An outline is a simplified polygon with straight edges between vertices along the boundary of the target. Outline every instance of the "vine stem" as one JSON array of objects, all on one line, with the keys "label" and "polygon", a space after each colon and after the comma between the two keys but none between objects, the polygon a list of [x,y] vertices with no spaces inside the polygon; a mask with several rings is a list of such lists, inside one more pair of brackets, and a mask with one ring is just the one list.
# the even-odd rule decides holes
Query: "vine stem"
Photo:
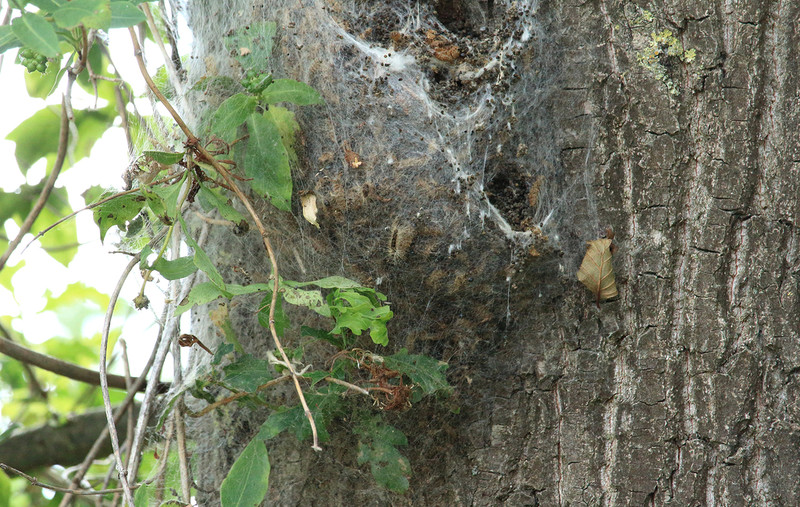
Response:
[{"label": "vine stem", "polygon": [[279,280],[277,260],[266,230],[248,197],[244,194],[228,171],[208,152],[167,99],[156,86],[146,68],[142,55],[142,50],[133,27],[129,27],[129,31],[134,48],[134,52],[140,71],[148,86],[167,110],[187,137],[187,145],[201,156],[204,161],[208,161],[223,178],[243,204],[254,221],[262,239],[272,267],[272,275],[274,280],[269,315],[269,327],[272,338],[283,359],[288,366],[300,401],[311,427],[313,439],[312,449],[320,451],[317,429],[312,415],[299,382],[299,376],[286,354],[278,336],[275,325],[275,312],[279,288]]}]

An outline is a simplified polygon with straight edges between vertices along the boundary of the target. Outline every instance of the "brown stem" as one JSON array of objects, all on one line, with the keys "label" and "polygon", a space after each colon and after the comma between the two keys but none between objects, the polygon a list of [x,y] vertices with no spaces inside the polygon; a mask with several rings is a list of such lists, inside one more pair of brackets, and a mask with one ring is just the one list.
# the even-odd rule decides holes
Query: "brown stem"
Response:
[{"label": "brown stem", "polygon": [[260,233],[271,264],[274,281],[269,316],[269,327],[272,338],[284,361],[291,372],[295,388],[306,416],[309,421],[312,432],[313,440],[312,448],[320,452],[317,429],[311,412],[306,401],[298,379],[299,375],[294,369],[278,337],[275,325],[275,311],[279,288],[279,281],[277,261],[267,232],[250,201],[238,186],[235,180],[230,174],[202,145],[164,95],[160,92],[147,71],[142,55],[142,51],[132,26],[129,30],[134,47],[135,54],[141,74],[151,90],[168,111],[187,137],[187,143],[204,161],[208,161],[223,178],[243,204],[254,221]]},{"label": "brown stem", "polygon": [[[47,355],[36,352],[4,338],[0,338],[0,353],[4,354],[17,360],[57,374],[64,377],[94,385],[100,385],[100,377],[98,372],[75,365]],[[108,375],[109,386],[118,389],[126,389],[125,377],[117,375]],[[169,384],[159,384],[159,392],[166,392],[169,388]],[[144,391],[144,381],[138,390]]]}]

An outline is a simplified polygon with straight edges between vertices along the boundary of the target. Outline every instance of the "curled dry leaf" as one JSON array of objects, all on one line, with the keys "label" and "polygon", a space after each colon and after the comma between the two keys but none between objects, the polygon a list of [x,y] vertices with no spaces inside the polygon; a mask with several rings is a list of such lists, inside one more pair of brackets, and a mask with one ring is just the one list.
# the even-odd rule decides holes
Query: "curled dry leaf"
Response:
[{"label": "curled dry leaf", "polygon": [[318,210],[316,202],[317,200],[316,195],[312,192],[308,191],[304,191],[299,193],[304,217],[307,221],[318,228],[320,227],[317,221],[317,214]]},{"label": "curled dry leaf", "polygon": [[614,297],[618,295],[612,263],[612,240],[607,238],[587,242],[588,246],[587,251],[577,274],[578,280],[582,283],[591,291],[595,294],[598,307],[600,302]]}]

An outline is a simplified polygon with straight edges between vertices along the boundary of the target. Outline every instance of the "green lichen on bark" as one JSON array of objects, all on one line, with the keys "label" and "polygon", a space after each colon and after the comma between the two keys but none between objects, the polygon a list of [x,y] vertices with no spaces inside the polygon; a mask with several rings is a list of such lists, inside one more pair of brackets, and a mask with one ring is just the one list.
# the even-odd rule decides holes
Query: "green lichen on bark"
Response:
[{"label": "green lichen on bark", "polygon": [[[647,71],[657,80],[663,82],[671,95],[680,95],[680,89],[671,76],[673,66],[679,63],[690,64],[696,59],[696,49],[685,50],[682,43],[670,29],[663,29],[658,31],[654,30],[654,16],[649,12],[640,8],[630,23],[634,31],[633,38],[638,64]],[[649,37],[643,28],[651,28]]]}]

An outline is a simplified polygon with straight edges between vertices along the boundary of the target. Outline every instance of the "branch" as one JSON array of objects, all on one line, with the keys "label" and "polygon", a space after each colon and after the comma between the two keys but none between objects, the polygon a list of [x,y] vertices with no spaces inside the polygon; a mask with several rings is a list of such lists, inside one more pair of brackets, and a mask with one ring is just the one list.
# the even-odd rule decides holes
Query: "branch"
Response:
[{"label": "branch", "polygon": [[[28,471],[57,464],[67,467],[81,463],[85,455],[93,445],[97,436],[102,433],[107,424],[104,412],[102,407],[88,410],[83,414],[69,418],[65,423],[58,426],[45,425],[18,433],[0,442],[0,461],[19,470]],[[99,447],[100,452],[105,455],[112,451],[109,439],[105,438]],[[127,432],[127,423],[123,417],[118,428],[123,432]],[[133,409],[138,413],[138,405]]]},{"label": "branch", "polygon": [[[71,379],[98,386],[100,385],[100,376],[98,372],[78,366],[44,354],[38,353],[4,338],[0,338],[0,353],[20,361]],[[127,389],[124,376],[108,375],[109,386],[118,389]],[[167,392],[171,386],[167,383],[159,383],[159,392]],[[144,383],[139,390],[144,391]]]},{"label": "branch", "polygon": [[272,267],[272,276],[274,280],[269,315],[269,329],[274,342],[284,361],[288,366],[300,401],[311,427],[313,440],[312,447],[315,451],[321,451],[317,429],[312,415],[299,382],[300,375],[296,372],[282,346],[275,325],[275,312],[279,288],[279,278],[277,260],[269,239],[269,235],[247,196],[241,190],[234,179],[230,174],[202,144],[189,128],[181,117],[157,87],[147,71],[142,55],[142,51],[134,30],[131,26],[129,30],[134,47],[134,51],[140,71],[148,86],[168,111],[187,137],[187,144],[205,161],[212,164],[214,168],[223,178],[248,211],[260,233]]},{"label": "branch", "polygon": [[126,267],[111,295],[103,326],[102,333],[99,369],[101,389],[104,403],[104,407],[114,456],[118,473],[124,492],[127,504],[134,506],[133,497],[120,452],[118,433],[116,427],[116,423],[110,400],[108,378],[106,369],[108,340],[113,312],[124,282],[129,274],[139,261],[139,256],[135,256]]}]

